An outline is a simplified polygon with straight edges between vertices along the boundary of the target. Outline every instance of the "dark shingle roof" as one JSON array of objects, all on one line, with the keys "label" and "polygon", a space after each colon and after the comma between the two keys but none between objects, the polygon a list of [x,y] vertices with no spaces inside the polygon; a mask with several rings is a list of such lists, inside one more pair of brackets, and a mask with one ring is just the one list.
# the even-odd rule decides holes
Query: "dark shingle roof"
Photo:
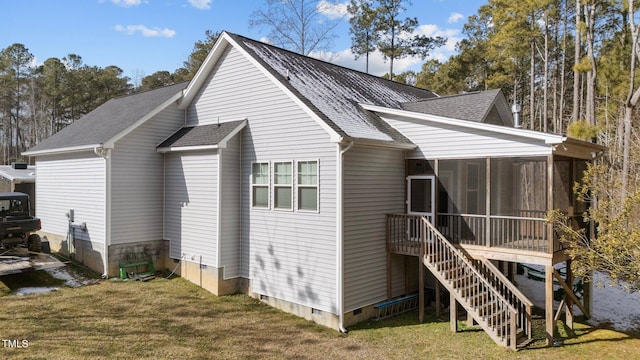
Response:
[{"label": "dark shingle roof", "polygon": [[391,81],[292,52],[234,34],[227,33],[230,37],[252,56],[335,131],[340,135],[345,137],[405,143],[412,143],[408,139],[375,115],[368,112],[359,107],[358,102],[399,109],[402,103],[435,97],[436,95],[430,91]]},{"label": "dark shingle roof", "polygon": [[29,150],[30,152],[97,144],[101,144],[107,141],[184,89],[188,83],[184,82],[178,84],[109,100],[105,103]]},{"label": "dark shingle roof", "polygon": [[183,127],[158,146],[156,148],[182,147],[212,145],[216,145],[245,122],[245,120],[241,120],[216,124],[188,127]]},{"label": "dark shingle roof", "polygon": [[[440,116],[465,120],[479,122],[485,122],[485,118],[489,115],[497,98],[500,94],[500,90],[489,90],[485,91],[468,93],[409,102],[402,104],[402,108],[405,110]],[[489,122],[494,122],[494,118]]]}]

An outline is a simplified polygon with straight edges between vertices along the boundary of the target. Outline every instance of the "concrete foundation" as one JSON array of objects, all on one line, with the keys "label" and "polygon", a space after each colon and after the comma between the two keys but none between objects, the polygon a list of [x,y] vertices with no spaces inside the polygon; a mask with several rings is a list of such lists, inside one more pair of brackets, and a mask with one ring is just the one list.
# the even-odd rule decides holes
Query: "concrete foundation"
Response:
[{"label": "concrete foundation", "polygon": [[243,278],[224,279],[224,267],[218,268],[194,262],[182,260],[179,264],[175,264],[166,267],[172,269],[176,267],[175,273],[184,278],[218,296],[225,295],[248,292],[248,281]]},{"label": "concrete foundation", "polygon": [[257,299],[273,307],[306,319],[335,330],[339,330],[339,319],[338,315],[316,309],[306,306],[275,298],[251,292],[248,295]]}]

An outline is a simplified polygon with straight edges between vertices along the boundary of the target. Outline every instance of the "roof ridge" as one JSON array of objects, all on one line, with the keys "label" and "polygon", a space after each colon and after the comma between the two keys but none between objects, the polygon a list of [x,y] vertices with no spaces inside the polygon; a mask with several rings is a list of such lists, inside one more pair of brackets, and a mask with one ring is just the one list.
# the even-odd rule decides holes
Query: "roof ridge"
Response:
[{"label": "roof ridge", "polygon": [[245,36],[230,32],[226,31],[222,31],[233,37],[236,37],[273,48],[289,53],[295,56],[304,58],[326,64],[330,66],[338,67],[349,71],[361,74],[365,76],[370,77],[397,85],[399,85],[428,92],[435,94],[432,90],[422,88],[408,84],[394,81],[380,76],[375,75],[359,70],[347,67],[343,65],[336,64],[329,61],[306,55],[301,54],[288,49],[283,48],[269,43],[264,42],[249,38]]},{"label": "roof ridge", "polygon": [[474,91],[470,92],[455,94],[440,96],[432,98],[429,98],[417,100],[412,102],[413,103],[423,102],[425,101],[444,100],[453,98],[458,97],[473,95],[477,95],[485,93],[490,93],[495,92],[496,94],[502,90],[498,88],[497,89],[481,90]]}]

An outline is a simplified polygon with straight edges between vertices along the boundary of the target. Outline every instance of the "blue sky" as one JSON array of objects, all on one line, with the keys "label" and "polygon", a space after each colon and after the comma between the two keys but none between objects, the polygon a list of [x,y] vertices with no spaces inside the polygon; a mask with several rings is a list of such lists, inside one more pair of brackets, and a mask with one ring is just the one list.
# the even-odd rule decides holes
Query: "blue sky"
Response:
[{"label": "blue sky", "polygon": [[[159,70],[173,71],[181,66],[191,52],[196,41],[203,40],[207,29],[215,31],[226,30],[258,40],[265,38],[269,30],[249,27],[249,19],[252,12],[265,4],[263,0],[18,0],[3,1],[2,8],[3,18],[0,22],[0,48],[4,49],[14,43],[23,43],[36,58],[36,64],[40,64],[50,57],[62,58],[69,54],[79,54],[87,65],[105,67],[113,64],[123,69],[125,75],[135,80]],[[461,30],[469,15],[473,15],[486,0],[415,0],[404,15],[418,18],[420,23],[419,32],[429,35],[441,35],[449,38],[448,44],[434,52],[433,56],[443,60],[454,53],[455,42],[462,37]],[[335,31],[338,37],[330,51],[314,55],[329,61],[359,70],[365,70],[364,58],[355,61],[349,51],[350,41],[348,30],[348,22],[345,17]],[[419,59],[406,59],[396,62],[394,72],[410,69],[418,70],[423,61]],[[370,62],[370,72],[380,75],[388,71],[388,67],[379,56],[375,56]],[[338,6],[330,13],[338,15],[344,7]],[[341,0],[345,5],[348,0]]]}]

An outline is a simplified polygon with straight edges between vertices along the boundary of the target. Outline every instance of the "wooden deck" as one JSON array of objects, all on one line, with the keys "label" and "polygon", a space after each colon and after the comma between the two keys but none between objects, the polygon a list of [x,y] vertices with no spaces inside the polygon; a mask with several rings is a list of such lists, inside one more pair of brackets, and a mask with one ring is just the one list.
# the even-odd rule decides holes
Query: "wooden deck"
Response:
[{"label": "wooden deck", "polygon": [[[544,265],[552,265],[560,261],[566,260],[563,247],[544,218],[536,217],[491,216],[460,214],[439,214],[436,221],[438,231],[453,244],[466,252],[473,258],[478,257],[497,260],[515,262],[521,262]],[[388,252],[395,254],[415,256],[420,256],[420,240],[415,236],[418,217],[402,214],[389,214],[387,218],[388,240]]]}]

